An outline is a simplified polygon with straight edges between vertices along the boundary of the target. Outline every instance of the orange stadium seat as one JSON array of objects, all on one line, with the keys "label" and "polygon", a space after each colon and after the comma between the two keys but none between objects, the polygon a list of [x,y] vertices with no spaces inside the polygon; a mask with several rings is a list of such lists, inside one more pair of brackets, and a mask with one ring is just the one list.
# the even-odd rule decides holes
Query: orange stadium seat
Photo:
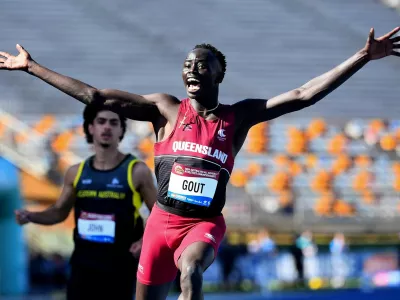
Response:
[{"label": "orange stadium seat", "polygon": [[318,155],[313,154],[309,154],[306,156],[306,160],[305,163],[307,168],[310,169],[314,169],[318,167],[318,164],[319,160],[317,156]]},{"label": "orange stadium seat", "polygon": [[138,146],[139,149],[143,154],[148,155],[151,153],[153,153],[154,142],[149,138],[145,138],[141,140]]},{"label": "orange stadium seat", "polygon": [[288,190],[290,186],[290,177],[288,173],[280,171],[279,171],[273,175],[268,185],[269,188],[274,192],[279,192]]},{"label": "orange stadium seat", "polygon": [[346,150],[345,149],[347,142],[347,138],[342,134],[337,134],[329,141],[328,146],[328,152],[333,155],[337,155],[342,153]]},{"label": "orange stadium seat", "polygon": [[332,179],[332,175],[330,172],[326,171],[322,170],[324,171],[319,171],[316,175],[312,180],[310,184],[311,189],[316,192],[325,192],[330,190],[331,188]]},{"label": "orange stadium seat", "polygon": [[262,166],[259,164],[254,162],[250,162],[248,165],[246,172],[247,176],[249,177],[253,177],[258,175],[261,174],[262,170]]},{"label": "orange stadium seat", "polygon": [[317,200],[314,206],[314,210],[317,215],[324,216],[331,216],[332,214],[332,206],[334,201],[334,197],[332,195],[326,194]]},{"label": "orange stadium seat", "polygon": [[361,155],[357,155],[359,156],[355,157],[354,162],[355,166],[362,168],[368,168],[372,163],[371,158],[367,155],[363,154]]},{"label": "orange stadium seat", "polygon": [[52,115],[44,115],[39,121],[39,122],[34,125],[33,128],[35,130],[42,134],[44,134],[52,128],[56,122],[56,120],[54,116]]},{"label": "orange stadium seat", "polygon": [[7,128],[6,128],[5,124],[1,122],[1,119],[0,121],[0,139],[3,138],[3,137],[5,133]]},{"label": "orange stadium seat", "polygon": [[340,154],[333,163],[332,167],[332,171],[335,176],[345,172],[349,169],[352,163],[352,162],[348,155],[344,154]]},{"label": "orange stadium seat", "polygon": [[368,171],[362,170],[364,171],[360,171],[354,178],[352,184],[353,189],[358,192],[361,192],[369,187],[370,184],[372,179],[372,173]]},{"label": "orange stadium seat", "polygon": [[389,134],[385,134],[387,135],[382,136],[380,140],[380,144],[381,148],[385,151],[394,151],[397,145],[397,141],[395,136]]},{"label": "orange stadium seat", "polygon": [[288,142],[286,146],[286,151],[290,154],[294,155],[298,155],[304,153],[307,149],[307,141],[306,134],[300,130],[294,127],[289,127],[287,132],[288,138]]},{"label": "orange stadium seat", "polygon": [[366,189],[362,191],[362,197],[363,203],[367,204],[368,205],[372,204],[376,201],[376,197],[374,193],[369,189]]},{"label": "orange stadium seat", "polygon": [[147,166],[148,166],[153,172],[155,168],[154,157],[155,156],[151,155],[147,157],[144,161]]},{"label": "orange stadium seat", "polygon": [[279,167],[280,168],[284,168],[288,166],[290,162],[290,158],[287,155],[283,154],[278,154],[274,156],[274,161],[275,165]]},{"label": "orange stadium seat", "polygon": [[302,173],[303,172],[303,168],[301,164],[297,162],[293,161],[291,161],[288,167],[288,171],[291,176],[294,177]]},{"label": "orange stadium seat", "polygon": [[400,162],[394,162],[392,165],[392,170],[395,175],[400,176]]},{"label": "orange stadium seat", "polygon": [[313,119],[309,124],[307,128],[306,133],[307,137],[311,140],[316,138],[319,137],[325,133],[327,126],[325,120],[321,119]]},{"label": "orange stadium seat", "polygon": [[348,203],[340,199],[336,201],[333,206],[333,212],[339,216],[344,216],[342,217],[349,216],[353,216],[355,211],[354,207]]},{"label": "orange stadium seat", "polygon": [[375,131],[375,132],[379,132],[385,129],[386,126],[385,125],[384,121],[380,119],[373,119],[369,124],[369,128]]},{"label": "orange stadium seat", "polygon": [[257,124],[250,129],[247,137],[248,141],[246,150],[250,153],[259,154],[257,153],[262,153],[266,152],[267,148],[268,138],[266,135],[266,130],[268,126],[267,122]]},{"label": "orange stadium seat", "polygon": [[53,151],[58,152],[56,153],[62,152],[68,150],[73,138],[74,138],[74,134],[72,130],[68,130],[60,134],[56,137],[52,143],[52,147]]},{"label": "orange stadium seat", "polygon": [[241,170],[234,170],[231,175],[231,180],[230,180],[232,185],[240,188],[245,186],[248,180],[248,176],[247,176],[246,172],[245,172]]},{"label": "orange stadium seat", "polygon": [[395,179],[393,183],[393,188],[396,192],[400,192],[400,175],[396,175]]},{"label": "orange stadium seat", "polygon": [[290,191],[281,191],[283,192],[279,192],[279,202],[282,208],[289,206],[293,203],[293,193]]}]

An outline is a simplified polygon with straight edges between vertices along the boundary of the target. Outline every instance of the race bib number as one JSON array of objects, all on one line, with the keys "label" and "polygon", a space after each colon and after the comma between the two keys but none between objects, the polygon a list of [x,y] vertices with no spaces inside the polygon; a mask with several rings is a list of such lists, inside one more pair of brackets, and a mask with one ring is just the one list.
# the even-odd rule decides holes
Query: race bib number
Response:
[{"label": "race bib number", "polygon": [[174,163],[170,177],[168,192],[168,197],[184,202],[201,206],[209,207],[215,195],[219,177],[219,172],[217,171],[204,170],[199,168],[190,167],[176,163]]},{"label": "race bib number", "polygon": [[78,220],[78,233],[82,239],[94,242],[103,243],[113,243],[115,238],[115,219],[114,215],[106,215],[91,213],[86,212],[82,211]]}]

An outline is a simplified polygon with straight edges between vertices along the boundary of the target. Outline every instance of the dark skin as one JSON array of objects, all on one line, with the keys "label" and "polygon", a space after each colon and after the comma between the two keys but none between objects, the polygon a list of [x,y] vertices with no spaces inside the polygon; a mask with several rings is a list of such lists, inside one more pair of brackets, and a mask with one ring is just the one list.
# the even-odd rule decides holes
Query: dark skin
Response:
[{"label": "dark skin", "polygon": [[[375,39],[373,28],[369,34],[366,45],[343,63],[324,74],[299,87],[277,96],[269,99],[246,99],[234,104],[233,108],[235,115],[236,125],[232,147],[234,157],[239,152],[251,127],[261,122],[268,121],[288,113],[300,110],[314,104],[322,99],[346,81],[370,61],[390,56],[400,57],[400,37],[393,37],[400,29],[399,26],[385,35]],[[117,90],[107,89],[100,90],[74,79],[56,73],[36,63],[31,57],[21,46],[16,45],[20,54],[16,57],[4,52],[0,52],[4,58],[0,60],[0,69],[15,70],[23,70],[39,78],[69,95],[86,104],[95,100],[99,100],[111,105],[114,109],[128,117],[135,120],[152,122],[157,140],[161,141],[170,134],[177,120],[180,101],[174,96],[159,93],[146,95],[139,95]],[[200,116],[208,120],[218,119],[220,108],[213,110],[218,104],[218,95],[222,69],[220,63],[211,51],[204,49],[195,49],[189,53],[184,63],[182,77],[190,102]],[[182,274],[181,281],[183,292],[179,299],[204,299],[201,290],[202,274],[212,262],[215,254],[212,248],[207,243],[197,242],[186,249],[179,258],[178,266]],[[170,283],[159,286],[148,286],[138,283],[136,299],[165,299],[169,289]],[[195,80],[194,85],[189,84],[189,80]]]}]

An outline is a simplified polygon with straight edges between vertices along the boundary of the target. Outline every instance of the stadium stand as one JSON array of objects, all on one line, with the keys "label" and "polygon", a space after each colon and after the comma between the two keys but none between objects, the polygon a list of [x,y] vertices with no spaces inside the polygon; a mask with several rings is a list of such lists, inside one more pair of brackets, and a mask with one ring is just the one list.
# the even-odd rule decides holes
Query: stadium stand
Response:
[{"label": "stadium stand", "polygon": [[[188,50],[196,44],[203,41],[213,43],[226,54],[228,61],[228,72],[221,91],[221,102],[231,103],[247,97],[269,97],[298,86],[315,76],[328,70],[358,50],[365,42],[370,26],[377,26],[377,35],[390,30],[398,21],[398,14],[376,1],[366,0],[362,3],[363,9],[359,9],[360,2],[343,0],[336,1],[298,0],[288,3],[284,1],[214,1],[208,0],[199,2],[175,1],[173,5],[160,1],[137,2],[94,0],[82,1],[38,0],[33,3],[20,0],[3,0],[5,10],[0,19],[1,28],[12,30],[12,34],[4,34],[2,44],[6,51],[14,52],[17,41],[30,51],[36,60],[57,71],[80,79],[100,88],[112,87],[140,93],[165,92],[184,97],[180,75],[180,67]],[[325,101],[289,117],[377,117],[396,118],[400,113],[396,95],[400,92],[396,74],[400,67],[400,62],[390,58],[364,69]],[[82,105],[44,84],[20,74],[0,73],[1,107],[8,112],[20,115],[45,113],[64,114],[76,113],[82,109]],[[33,102],[41,105],[26,105]],[[22,19],[25,26],[19,26]],[[188,12],[196,12],[194,21],[193,14]]]},{"label": "stadium stand", "polygon": [[[250,1],[207,0],[199,2],[175,1],[174,5],[161,1],[138,2],[94,0],[81,1],[39,0],[32,3],[20,0],[4,0],[5,13],[0,18],[0,28],[14,30],[1,38],[4,50],[15,53],[14,47],[17,42],[29,50],[37,61],[59,72],[82,80],[100,88],[111,87],[140,93],[165,92],[184,98],[180,74],[180,68],[187,51],[199,42],[211,42],[226,54],[228,62],[227,76],[221,88],[222,103],[231,103],[247,97],[270,97],[298,86],[331,68],[358,50],[365,42],[370,26],[376,26],[377,35],[387,31],[400,21],[398,13],[373,0],[360,2],[343,0]],[[276,216],[280,216],[279,228],[289,229],[301,223],[318,223],[322,218],[344,224],[358,222],[360,218],[369,218],[368,229],[377,230],[386,223],[375,220],[385,218],[395,227],[399,211],[400,176],[398,158],[400,133],[397,119],[400,114],[398,75],[400,61],[389,58],[365,68],[341,88],[317,105],[274,121],[256,126],[251,131],[232,175],[227,212],[237,212],[230,222],[238,222],[237,226],[246,226],[258,221],[274,223]],[[1,154],[17,162],[24,171],[29,162],[36,162],[25,171],[33,177],[50,177],[55,185],[59,184],[56,173],[62,174],[66,167],[90,154],[82,134],[80,115],[83,105],[49,86],[25,75],[7,72],[0,73],[1,107],[4,111],[0,118]],[[122,144],[123,151],[138,151],[150,167],[154,167],[151,151],[154,138],[147,123],[130,122],[130,130]],[[298,215],[291,223],[284,216]]]}]

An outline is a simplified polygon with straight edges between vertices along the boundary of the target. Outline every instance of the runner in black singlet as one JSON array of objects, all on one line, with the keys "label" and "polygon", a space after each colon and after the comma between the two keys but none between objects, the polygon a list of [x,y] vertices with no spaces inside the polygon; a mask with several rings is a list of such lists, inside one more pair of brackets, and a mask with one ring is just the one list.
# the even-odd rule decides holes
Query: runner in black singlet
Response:
[{"label": "runner in black singlet", "polygon": [[67,299],[75,300],[84,299],[132,299],[135,283],[135,278],[144,228],[144,222],[139,212],[143,203],[151,210],[156,198],[156,192],[151,172],[146,165],[130,154],[124,154],[118,151],[118,145],[124,135],[126,127],[126,119],[106,109],[101,105],[91,104],[86,107],[84,114],[84,129],[88,142],[94,145],[95,155],[77,165],[72,166],[66,173],[63,190],[57,202],[46,210],[41,212],[33,212],[22,210],[16,212],[17,221],[21,224],[32,223],[47,225],[53,225],[64,221],[74,207],[75,222],[76,226],[74,230],[74,250],[70,261],[71,267],[71,274],[67,288]]},{"label": "runner in black singlet", "polygon": [[[346,81],[369,62],[389,56],[400,57],[400,37],[393,36],[400,31],[400,26],[380,38],[374,39],[374,29],[370,31],[366,44],[352,56],[337,67],[297,88],[269,99],[246,99],[231,105],[219,105],[219,87],[224,78],[226,67],[225,56],[213,46],[208,44],[196,45],[186,58],[182,72],[182,76],[188,97],[182,102],[174,96],[160,93],[140,95],[112,89],[97,89],[78,80],[59,74],[44,67],[33,60],[28,52],[18,45],[19,56],[15,56],[0,51],[0,69],[13,70],[22,70],[39,78],[69,95],[86,104],[97,100],[109,105],[112,110],[123,114],[130,119],[152,122],[157,141],[156,148],[157,156],[156,177],[163,180],[159,183],[158,202],[151,214],[146,227],[143,245],[151,252],[143,251],[140,260],[145,265],[139,265],[136,298],[154,300],[165,299],[177,267],[180,271],[182,294],[180,299],[202,299],[202,274],[213,262],[218,246],[225,231],[225,224],[221,213],[225,200],[225,190],[233,164],[233,160],[241,149],[250,128],[255,125],[307,107],[318,102]],[[164,225],[163,239],[159,231],[153,231]],[[266,73],[265,89],[268,89],[268,76],[274,76]],[[187,142],[185,132],[191,132],[186,136],[191,140]],[[195,142],[198,137],[201,143]]]}]

